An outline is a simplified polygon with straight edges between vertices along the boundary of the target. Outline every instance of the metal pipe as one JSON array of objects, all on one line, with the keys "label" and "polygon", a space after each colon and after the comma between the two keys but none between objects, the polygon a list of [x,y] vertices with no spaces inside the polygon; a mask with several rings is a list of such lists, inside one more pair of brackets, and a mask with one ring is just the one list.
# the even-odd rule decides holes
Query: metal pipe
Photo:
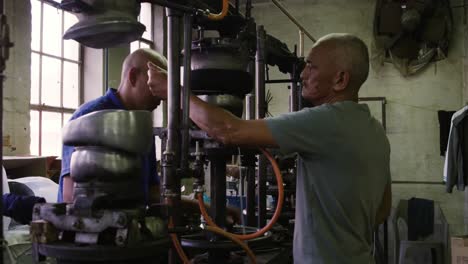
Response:
[{"label": "metal pipe", "polygon": [[[261,119],[265,117],[266,108],[265,107],[266,102],[265,101],[265,45],[266,33],[263,26],[257,26],[257,40],[256,63],[255,75],[256,85],[256,104],[257,108],[256,119]],[[259,228],[263,227],[266,223],[266,169],[267,161],[264,155],[259,155],[258,162],[258,208],[258,222],[257,224]]]},{"label": "metal pipe", "polygon": [[[256,170],[255,167],[255,162],[256,160],[255,155],[251,155],[247,154],[242,157],[242,163],[246,168],[247,189],[246,198],[247,223],[247,226],[256,226],[255,209],[255,192],[256,194],[255,177]],[[246,97],[246,109],[245,114],[246,112],[245,119],[248,120],[255,120],[255,95],[249,93]],[[243,199],[242,195],[240,199]]]},{"label": "metal pipe", "polygon": [[302,58],[304,57],[304,31],[300,30],[299,31],[299,57]]},{"label": "metal pipe", "polygon": [[[242,159],[242,163],[246,168],[247,190],[246,195],[246,204],[247,220],[246,222],[247,226],[255,226],[255,191],[256,188],[255,183],[255,156],[243,155]],[[255,120],[255,95],[251,94],[247,94],[245,98],[245,120]],[[243,199],[243,193],[239,199]],[[243,213],[241,216],[243,217]]]},{"label": "metal pipe", "polygon": [[186,172],[188,168],[189,156],[189,150],[190,138],[189,131],[190,125],[189,110],[190,100],[190,96],[191,68],[191,55],[192,33],[192,14],[184,14],[184,67],[183,90],[182,111],[183,109],[182,118],[182,131],[181,154],[181,168],[183,172]]},{"label": "metal pipe", "polygon": [[104,50],[104,82],[105,92],[109,87],[109,66],[108,68],[109,62],[109,50],[110,49],[106,48]]},{"label": "metal pipe", "polygon": [[168,19],[167,23],[168,35],[168,89],[168,135],[166,152],[171,153],[177,157],[179,153],[179,143],[180,99],[180,36],[179,34],[181,14],[176,11],[167,8],[167,13]]},{"label": "metal pipe", "polygon": [[[222,148],[209,155],[210,167],[210,174],[211,178],[210,183],[211,186],[210,191],[210,196],[211,200],[210,209],[211,217],[220,228],[224,228],[226,225],[226,163],[225,161],[227,157]],[[208,251],[208,263],[213,264],[222,263],[227,257],[229,253],[226,251],[218,249],[213,249]],[[221,240],[222,236],[214,235],[210,235],[210,241],[215,242]]]},{"label": "metal pipe", "polygon": [[295,17],[291,15],[289,11],[280,3],[279,4],[278,0],[272,0],[273,3],[289,18],[300,30],[304,32],[307,37],[314,42],[316,42],[316,40],[302,25]]},{"label": "metal pipe", "polygon": [[[290,107],[289,111],[292,112],[298,111],[299,109],[299,101],[300,97],[299,90],[297,82],[292,81],[294,82],[291,83],[290,94]],[[293,74],[292,72],[291,77],[294,78],[294,73]]]},{"label": "metal pipe", "polygon": [[248,19],[252,18],[251,17],[252,1],[253,0],[247,0],[246,3],[246,10],[245,17]]},{"label": "metal pipe", "polygon": [[248,120],[254,120],[255,118],[255,95],[251,94],[247,94],[245,98],[246,105],[245,108],[245,119]]},{"label": "metal pipe", "polygon": [[[180,191],[181,180],[180,176],[177,172],[177,169],[180,164],[180,106],[181,101],[180,97],[181,93],[180,84],[180,35],[181,13],[171,9],[166,9],[167,19],[167,43],[168,49],[167,53],[168,65],[168,98],[167,102],[168,106],[168,123],[166,149],[163,155],[163,190],[162,195],[167,204],[171,204],[170,218],[172,216],[174,227],[179,225]],[[176,263],[178,258],[175,250],[169,250],[169,263]]]}]

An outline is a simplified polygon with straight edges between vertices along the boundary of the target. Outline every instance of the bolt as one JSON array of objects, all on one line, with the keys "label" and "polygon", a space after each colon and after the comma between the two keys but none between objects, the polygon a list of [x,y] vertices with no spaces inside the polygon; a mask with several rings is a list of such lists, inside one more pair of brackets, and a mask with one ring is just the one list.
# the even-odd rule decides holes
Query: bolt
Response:
[{"label": "bolt", "polygon": [[83,228],[83,224],[81,220],[79,219],[77,219],[77,221],[76,219],[72,225],[73,228],[77,229],[81,229]]}]

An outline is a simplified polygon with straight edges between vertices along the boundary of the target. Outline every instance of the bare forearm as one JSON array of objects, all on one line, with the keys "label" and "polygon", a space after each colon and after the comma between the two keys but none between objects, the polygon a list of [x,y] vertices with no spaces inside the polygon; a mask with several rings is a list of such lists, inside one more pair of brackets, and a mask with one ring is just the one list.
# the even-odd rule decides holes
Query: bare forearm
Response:
[{"label": "bare forearm", "polygon": [[226,144],[232,143],[231,132],[234,131],[234,127],[239,120],[239,119],[230,113],[221,108],[212,106],[204,102],[197,97],[192,94],[190,101],[190,117],[200,128],[208,133],[212,137]]},{"label": "bare forearm", "polygon": [[67,176],[63,176],[63,180],[62,193],[63,202],[68,203],[72,203],[73,201],[73,190],[74,182],[70,175],[65,175]]}]

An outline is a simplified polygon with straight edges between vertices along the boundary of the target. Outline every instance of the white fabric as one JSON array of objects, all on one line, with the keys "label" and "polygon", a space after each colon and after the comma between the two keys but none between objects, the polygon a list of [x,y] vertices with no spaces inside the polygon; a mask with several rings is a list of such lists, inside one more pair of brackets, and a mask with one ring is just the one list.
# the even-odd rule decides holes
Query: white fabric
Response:
[{"label": "white fabric", "polygon": [[[2,195],[10,192],[9,189],[7,175],[5,170],[3,166],[2,167],[2,183],[3,181],[2,188],[3,186],[3,191]],[[8,231],[8,227],[11,221],[11,220],[9,217],[3,216],[3,226],[4,234],[7,229]]]},{"label": "white fabric", "polygon": [[28,187],[34,192],[34,196],[42,197],[48,202],[55,202],[58,194],[58,184],[47,178],[40,176],[28,176],[30,177],[25,177],[9,180],[10,182],[12,181],[24,184]]},{"label": "white fabric", "polygon": [[[447,147],[445,158],[443,174],[443,181],[446,182],[448,177],[449,155],[452,155],[453,151],[450,143],[452,139],[453,141],[454,139],[452,133],[453,124],[454,120],[455,119],[459,116],[463,114],[468,110],[468,106],[466,106],[456,112],[452,115],[450,128]],[[457,141],[458,143],[458,139],[456,139]]]}]

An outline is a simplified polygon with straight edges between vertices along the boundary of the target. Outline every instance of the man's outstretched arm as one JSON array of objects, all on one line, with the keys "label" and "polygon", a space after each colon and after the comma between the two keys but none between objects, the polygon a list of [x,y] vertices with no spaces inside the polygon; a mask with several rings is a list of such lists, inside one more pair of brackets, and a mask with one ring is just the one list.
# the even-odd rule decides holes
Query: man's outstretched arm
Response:
[{"label": "man's outstretched arm", "polygon": [[[274,147],[278,146],[264,120],[243,120],[238,118],[221,108],[209,104],[192,95],[190,99],[190,117],[200,128],[208,133],[212,137],[226,144],[237,145],[251,146]],[[153,95],[159,95],[160,98],[167,99],[167,90],[165,85],[160,85],[160,80],[167,78],[167,71],[148,61],[148,85]]]},{"label": "man's outstretched arm", "polygon": [[264,120],[243,120],[238,118],[229,112],[219,107],[211,105],[192,95],[190,99],[190,117],[200,128],[208,133],[212,137],[227,145],[234,145],[270,147],[278,147],[277,143],[274,139],[272,134]]}]

